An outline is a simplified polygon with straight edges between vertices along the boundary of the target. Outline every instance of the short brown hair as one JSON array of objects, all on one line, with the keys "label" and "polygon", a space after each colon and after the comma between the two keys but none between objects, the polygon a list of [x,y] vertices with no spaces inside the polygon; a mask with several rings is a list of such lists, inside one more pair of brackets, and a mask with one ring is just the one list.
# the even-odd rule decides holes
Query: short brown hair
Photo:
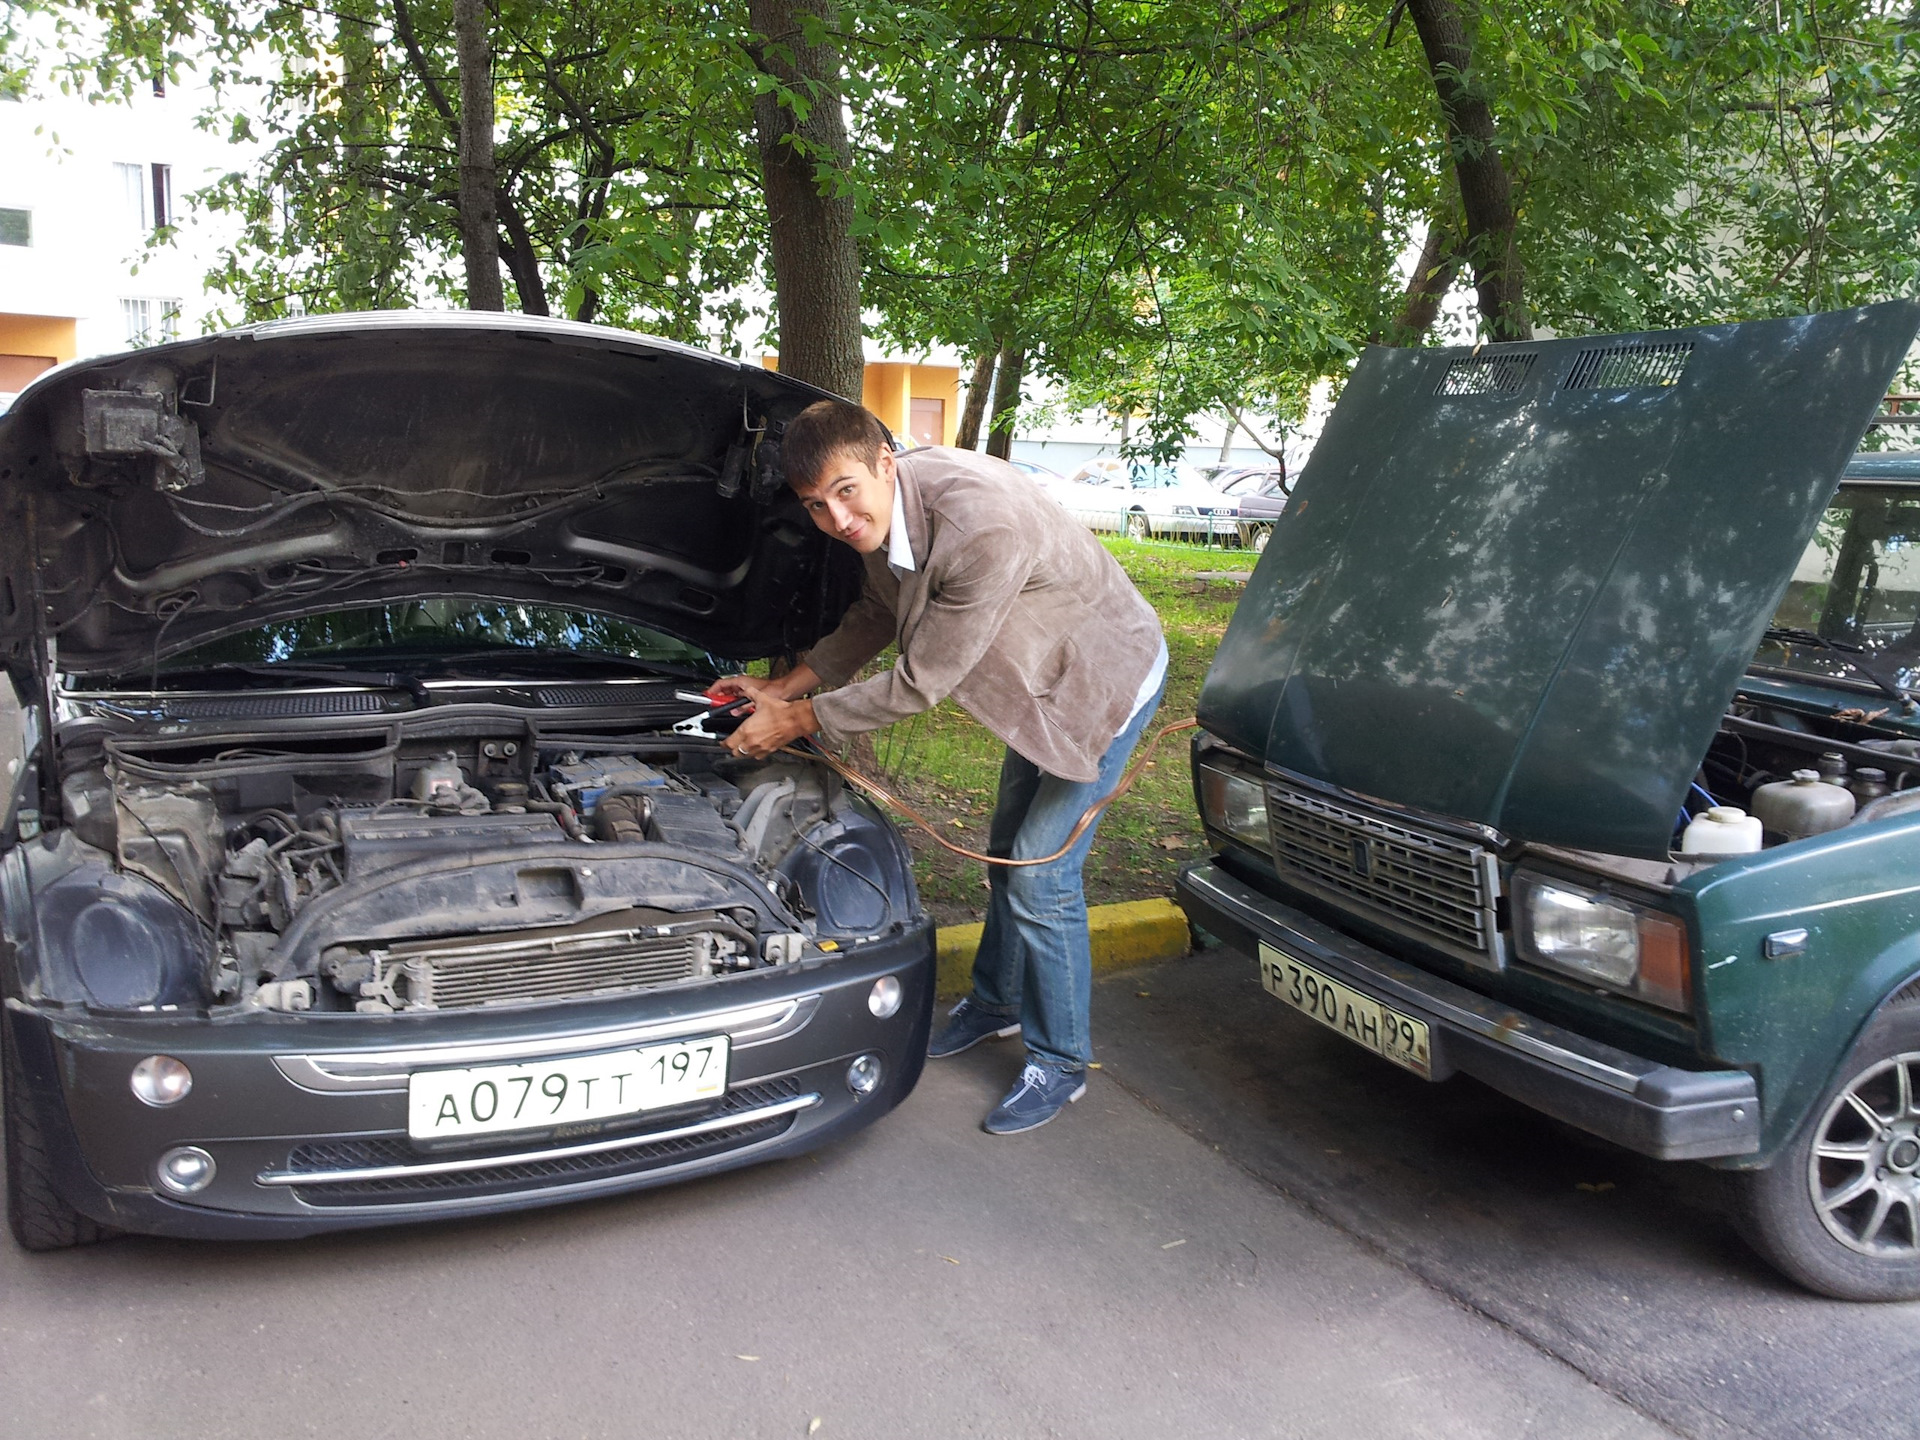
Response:
[{"label": "short brown hair", "polygon": [[781,439],[781,464],[789,486],[805,486],[815,483],[835,457],[846,451],[863,462],[871,465],[878,453],[891,447],[891,439],[883,423],[866,408],[835,397],[814,402],[788,423]]}]

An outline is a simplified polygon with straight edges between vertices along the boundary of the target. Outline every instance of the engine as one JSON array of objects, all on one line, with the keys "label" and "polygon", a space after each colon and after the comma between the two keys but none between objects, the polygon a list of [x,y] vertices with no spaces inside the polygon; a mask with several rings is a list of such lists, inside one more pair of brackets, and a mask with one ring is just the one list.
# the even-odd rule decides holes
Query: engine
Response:
[{"label": "engine", "polygon": [[[381,1013],[548,1002],[719,979],[828,954],[907,921],[918,911],[905,852],[894,832],[824,768],[793,760],[750,763],[707,748],[610,748],[479,737],[279,751],[238,747],[210,752],[104,743],[97,762],[71,770],[61,787],[64,825],[44,838],[31,864],[54,889],[106,867],[123,890],[135,881],[149,910],[156,889],[190,914],[202,934],[197,983],[203,1004]],[[65,948],[85,981],[77,931],[41,937],[49,954]]]}]

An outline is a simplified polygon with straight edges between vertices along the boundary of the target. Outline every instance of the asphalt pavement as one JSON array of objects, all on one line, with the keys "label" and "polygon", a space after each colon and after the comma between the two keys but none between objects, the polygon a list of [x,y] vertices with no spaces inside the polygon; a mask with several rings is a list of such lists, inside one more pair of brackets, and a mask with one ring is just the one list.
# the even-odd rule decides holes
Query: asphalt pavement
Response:
[{"label": "asphalt pavement", "polygon": [[1436,1086],[1388,1065],[1262,992],[1250,962],[1223,950],[1118,976],[1099,987],[1095,1023],[1106,1075],[1188,1133],[1450,1296],[1576,1368],[1610,1392],[1690,1438],[1760,1437],[1764,1440],[1910,1440],[1920,1434],[1920,1303],[1875,1306],[1832,1302],[1797,1289],[1755,1258],[1725,1223],[1722,1177],[1703,1166],[1646,1161],[1530,1111],[1464,1076]]},{"label": "asphalt pavement", "polygon": [[[91,1249],[34,1257],[0,1244],[0,1430],[22,1437],[513,1437],[1099,1437],[1570,1437],[1627,1440],[1672,1433],[1483,1306],[1464,1305],[1342,1214],[1315,1185],[1284,1194],[1264,1173],[1286,1149],[1246,1137],[1244,1120],[1188,1102],[1218,1083],[1274,1087],[1242,1098],[1259,1124],[1320,1138],[1326,1101],[1251,1065],[1240,1044],[1318,1047],[1307,1026],[1274,1026],[1236,970],[1205,958],[1181,968],[1124,976],[1101,987],[1099,1021],[1110,1056],[1084,1100],[1053,1126],[1021,1138],[988,1138],[977,1124],[1019,1067],[1018,1047],[1005,1043],[931,1066],[918,1092],[874,1129],[817,1155],[658,1192],[502,1219],[272,1245],[218,1246],[124,1238]],[[1409,1179],[1439,1225],[1501,1202],[1483,1195],[1454,1205],[1440,1176]],[[1480,1268],[1498,1274],[1518,1264],[1511,1237]],[[1366,1170],[1328,1182],[1368,1197]],[[1757,1282],[1749,1267],[1722,1283],[1728,1292]]]}]

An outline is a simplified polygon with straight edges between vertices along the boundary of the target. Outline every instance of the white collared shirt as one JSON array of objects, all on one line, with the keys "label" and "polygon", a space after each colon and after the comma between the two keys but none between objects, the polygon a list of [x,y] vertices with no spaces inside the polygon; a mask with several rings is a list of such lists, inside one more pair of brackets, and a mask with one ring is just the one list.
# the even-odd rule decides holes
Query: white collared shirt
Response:
[{"label": "white collared shirt", "polygon": [[888,546],[887,563],[896,575],[917,570],[917,564],[911,548],[903,498],[903,487],[901,478],[896,471],[893,492]]}]

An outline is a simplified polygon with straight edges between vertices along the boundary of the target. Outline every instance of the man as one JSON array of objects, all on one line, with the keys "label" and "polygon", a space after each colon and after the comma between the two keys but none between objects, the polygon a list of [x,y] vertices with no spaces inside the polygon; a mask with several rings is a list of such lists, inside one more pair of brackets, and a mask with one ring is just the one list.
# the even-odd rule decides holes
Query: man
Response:
[{"label": "man", "polygon": [[[1085,809],[1112,791],[1162,695],[1167,655],[1157,616],[1102,545],[1031,481],[1001,461],[957,449],[929,448],[896,456],[878,418],[848,402],[824,399],[791,421],[781,441],[787,480],[817,526],[864,556],[864,590],[838,626],[787,674],[771,682],[731,676],[720,688],[753,698],[755,712],[726,742],[737,753],[758,757],[816,731],[835,744],[929,709],[950,695],[1008,746],[987,853],[1016,859],[1045,857],[1060,849]],[[1081,873],[1097,824],[1056,862],[1028,867],[989,866],[990,900],[970,993],[928,1047],[933,1059],[957,1054],[987,1039],[1023,1034],[1029,1058],[1021,1078],[984,1122],[989,1133],[1010,1134],[1043,1125],[1084,1093],[1088,1062],[1091,965]],[[855,684],[848,681],[891,642],[900,649],[893,669]]]}]

